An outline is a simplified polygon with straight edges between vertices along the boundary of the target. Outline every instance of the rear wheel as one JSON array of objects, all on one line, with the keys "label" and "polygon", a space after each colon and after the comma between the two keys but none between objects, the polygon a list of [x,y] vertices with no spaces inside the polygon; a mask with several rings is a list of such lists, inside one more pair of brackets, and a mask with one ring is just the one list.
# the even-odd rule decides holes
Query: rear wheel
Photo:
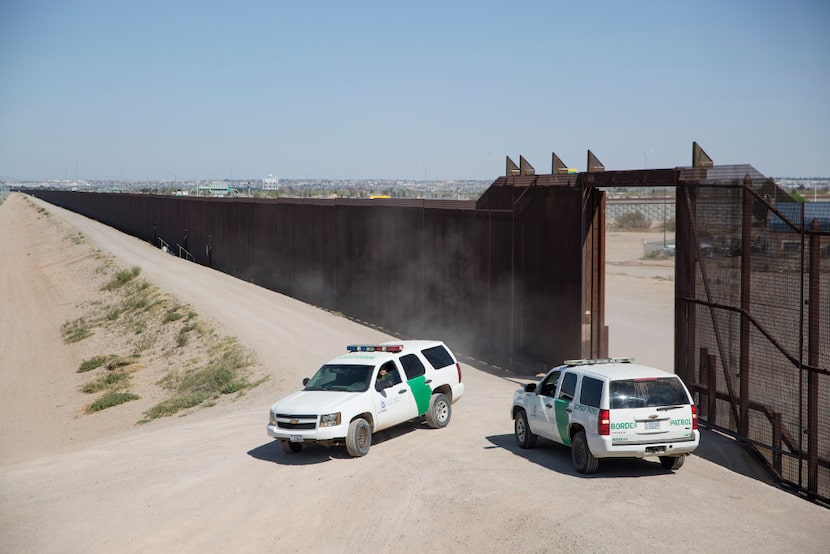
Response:
[{"label": "rear wheel", "polygon": [[537,437],[530,429],[528,423],[526,414],[524,410],[520,410],[516,415],[514,425],[515,436],[520,447],[526,449],[536,447]]},{"label": "rear wheel", "polygon": [[431,396],[430,401],[429,408],[425,415],[427,424],[433,428],[441,428],[446,427],[450,420],[451,416],[451,402],[445,394],[439,393]]},{"label": "rear wheel", "polygon": [[366,455],[370,449],[372,438],[371,428],[366,420],[361,418],[357,418],[350,423],[346,439],[346,447],[349,454],[354,457],[360,457]]},{"label": "rear wheel", "polygon": [[598,465],[598,460],[590,451],[584,431],[579,430],[572,439],[572,460],[575,467],[579,473],[588,474],[594,473],[597,469]]},{"label": "rear wheel", "polygon": [[683,466],[686,456],[679,456],[675,457],[671,456],[660,456],[659,459],[661,464],[663,468],[671,470],[678,470]]},{"label": "rear wheel", "polygon": [[294,453],[298,453],[302,450],[303,444],[295,442],[291,442],[288,440],[280,440],[281,446],[284,452],[292,454]]}]

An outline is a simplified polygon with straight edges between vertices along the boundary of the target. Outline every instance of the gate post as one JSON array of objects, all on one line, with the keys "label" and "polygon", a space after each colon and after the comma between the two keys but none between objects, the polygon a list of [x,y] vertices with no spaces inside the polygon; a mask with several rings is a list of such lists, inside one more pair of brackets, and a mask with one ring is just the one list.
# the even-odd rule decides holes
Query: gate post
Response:
[{"label": "gate post", "polygon": [[742,194],[743,205],[742,210],[741,268],[741,304],[740,337],[740,402],[739,410],[740,416],[738,423],[738,431],[741,436],[748,438],[749,434],[749,422],[750,344],[750,328],[748,314],[751,308],[750,300],[751,296],[751,234],[752,212],[751,178],[748,173],[744,179]]},{"label": "gate post", "polygon": [[[808,280],[809,294],[808,339],[808,364],[812,369],[819,366],[820,328],[820,253],[821,238],[819,234],[820,226],[817,219],[813,219],[810,227],[809,242],[809,276]],[[808,459],[808,491],[812,493],[818,493],[818,431],[819,427],[818,414],[818,392],[819,384],[818,373],[813,370],[808,370],[807,389],[807,425],[808,445],[807,449]]]},{"label": "gate post", "polygon": [[772,461],[773,469],[777,476],[781,477],[782,473],[782,415],[779,411],[772,414]]},{"label": "gate post", "polygon": [[707,412],[708,422],[713,425],[716,425],[717,398],[717,357],[713,354],[707,354],[708,380],[707,384],[709,392]]}]

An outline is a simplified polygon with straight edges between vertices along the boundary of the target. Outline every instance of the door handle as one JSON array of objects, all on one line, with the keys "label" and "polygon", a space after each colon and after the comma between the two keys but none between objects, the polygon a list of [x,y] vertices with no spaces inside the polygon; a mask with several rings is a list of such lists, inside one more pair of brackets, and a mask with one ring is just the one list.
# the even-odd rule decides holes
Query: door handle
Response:
[{"label": "door handle", "polygon": [[571,408],[567,408],[566,411],[568,413],[572,413],[572,409]]},{"label": "door handle", "polygon": [[408,389],[404,388],[400,390],[399,389],[399,394],[404,394],[408,391],[406,390]]},{"label": "door handle", "polygon": [[546,404],[544,405],[548,408],[552,408],[553,406],[550,404]]}]

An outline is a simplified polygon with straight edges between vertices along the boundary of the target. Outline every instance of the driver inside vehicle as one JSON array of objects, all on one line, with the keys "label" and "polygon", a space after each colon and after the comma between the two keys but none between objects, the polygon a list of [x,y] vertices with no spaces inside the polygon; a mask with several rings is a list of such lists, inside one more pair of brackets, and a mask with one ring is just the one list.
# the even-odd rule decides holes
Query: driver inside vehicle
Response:
[{"label": "driver inside vehicle", "polygon": [[376,390],[380,391],[386,388],[392,387],[400,382],[400,378],[397,371],[394,366],[387,362],[379,370],[375,386]]}]

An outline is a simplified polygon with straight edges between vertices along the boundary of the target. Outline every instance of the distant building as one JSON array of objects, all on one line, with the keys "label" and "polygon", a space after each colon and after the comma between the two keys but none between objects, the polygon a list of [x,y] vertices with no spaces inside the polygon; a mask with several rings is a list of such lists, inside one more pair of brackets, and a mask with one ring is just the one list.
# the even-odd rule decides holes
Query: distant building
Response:
[{"label": "distant building", "polygon": [[274,191],[278,189],[279,185],[279,179],[273,175],[269,175],[262,180],[262,189],[265,191]]}]

